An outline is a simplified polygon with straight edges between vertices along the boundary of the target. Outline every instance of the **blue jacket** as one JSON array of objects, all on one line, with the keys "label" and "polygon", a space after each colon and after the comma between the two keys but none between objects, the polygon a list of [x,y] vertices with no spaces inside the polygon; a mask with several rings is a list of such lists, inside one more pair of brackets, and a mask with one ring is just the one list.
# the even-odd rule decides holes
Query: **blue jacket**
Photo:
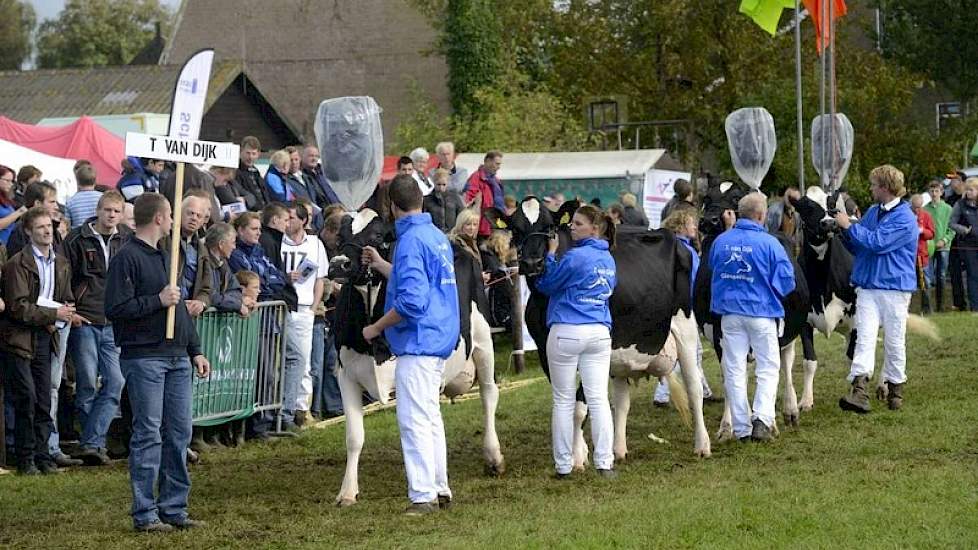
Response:
[{"label": "blue jacket", "polygon": [[290,201],[293,195],[287,181],[288,176],[280,173],[275,166],[269,166],[265,176],[265,182],[270,200],[272,201],[285,203]]},{"label": "blue jacket", "polygon": [[282,293],[286,286],[285,275],[269,260],[260,244],[249,245],[238,239],[236,248],[230,256],[228,263],[233,273],[244,270],[252,271],[260,277],[260,301],[277,300],[282,299]]},{"label": "blue jacket", "polygon": [[784,309],[781,301],[795,289],[795,278],[792,264],[784,249],[777,239],[766,232],[762,225],[751,220],[739,219],[733,228],[719,235],[711,246],[710,263],[713,270],[711,282],[711,312],[718,315],[735,314],[749,317],[770,318],[784,318]]},{"label": "blue jacket", "polygon": [[401,218],[394,223],[397,236],[390,278],[387,285],[385,304],[385,313],[393,308],[404,320],[384,331],[393,354],[447,358],[457,348],[460,332],[460,314],[454,267],[453,251],[445,235],[432,224],[430,215],[423,213]]},{"label": "blue jacket", "polygon": [[145,192],[158,192],[159,188],[159,180],[158,176],[146,171],[139,157],[131,156],[127,158],[133,169],[131,171],[123,173],[116,186],[119,191],[123,194],[127,201],[132,202],[141,194]]},{"label": "blue jacket", "polygon": [[916,265],[916,255],[919,230],[916,217],[907,201],[902,201],[889,211],[884,211],[879,204],[870,207],[862,218],[843,233],[843,243],[855,257],[850,281],[856,288],[910,291],[917,290]]},{"label": "blue jacket", "polygon": [[692,245],[688,236],[677,235],[677,239],[688,249],[691,254],[692,260],[690,278],[690,293],[691,303],[693,303],[693,293],[694,291],[696,278],[700,263],[700,258],[698,253]]},{"label": "blue jacket", "polygon": [[599,323],[611,328],[611,317],[608,302],[617,283],[616,264],[609,251],[608,241],[595,238],[587,238],[576,242],[574,247],[568,250],[558,262],[554,254],[548,254],[543,275],[536,282],[536,289],[550,297],[547,313],[547,325],[560,324],[582,325]]}]

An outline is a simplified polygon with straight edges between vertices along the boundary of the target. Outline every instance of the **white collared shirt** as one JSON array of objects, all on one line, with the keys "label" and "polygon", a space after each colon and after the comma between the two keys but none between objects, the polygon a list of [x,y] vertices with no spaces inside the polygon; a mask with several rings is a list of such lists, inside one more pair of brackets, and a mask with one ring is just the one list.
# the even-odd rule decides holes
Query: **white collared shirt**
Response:
[{"label": "white collared shirt", "polygon": [[40,252],[37,247],[32,244],[31,248],[39,273],[40,288],[39,289],[39,298],[45,298],[53,301],[54,288],[55,284],[55,254],[53,248],[49,247],[48,256],[43,256]]},{"label": "white collared shirt", "polygon": [[901,200],[898,196],[892,200],[886,203],[881,205],[881,210],[888,212],[897,206],[898,206]]}]

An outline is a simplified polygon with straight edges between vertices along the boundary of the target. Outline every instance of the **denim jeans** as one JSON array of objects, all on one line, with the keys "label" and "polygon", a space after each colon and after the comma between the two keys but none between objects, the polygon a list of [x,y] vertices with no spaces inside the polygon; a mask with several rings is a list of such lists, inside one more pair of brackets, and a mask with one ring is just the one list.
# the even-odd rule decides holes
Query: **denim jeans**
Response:
[{"label": "denim jeans", "polygon": [[300,306],[300,311],[289,313],[289,319],[284,372],[283,403],[282,407],[283,423],[293,423],[295,411],[308,411],[310,407],[307,400],[312,392],[312,382],[309,374],[314,322],[314,315],[311,310],[303,310]]},{"label": "denim jeans", "polygon": [[[188,356],[175,357],[146,357],[120,360],[121,368],[125,378],[133,414],[133,432],[130,444],[130,455],[128,460],[133,498],[132,513],[135,526],[144,525],[158,520],[179,521],[187,517],[188,500],[191,484],[187,467],[186,456],[192,433],[192,399],[191,366]],[[158,482],[159,498],[153,494]]]},{"label": "denim jeans", "polygon": [[112,421],[118,413],[124,382],[119,363],[119,349],[115,345],[112,325],[83,325],[72,329],[69,348],[75,368],[76,386],[76,395],[75,402],[82,431],[80,442],[82,448],[100,449],[106,447],[106,435]]},{"label": "denim jeans", "polygon": [[337,354],[334,343],[334,336],[327,326],[325,320],[317,318],[313,330],[313,337],[311,367],[311,372],[313,383],[313,394],[311,412],[321,416],[325,413],[342,414],[343,409],[342,399],[334,371],[337,358]]},{"label": "denim jeans", "polygon": [[57,331],[56,335],[51,335],[58,338],[58,355],[51,355],[51,391],[50,420],[50,434],[48,440],[48,452],[52,458],[64,454],[60,448],[60,435],[58,429],[58,412],[59,394],[63,375],[69,336],[71,331],[71,326],[67,325]]}]

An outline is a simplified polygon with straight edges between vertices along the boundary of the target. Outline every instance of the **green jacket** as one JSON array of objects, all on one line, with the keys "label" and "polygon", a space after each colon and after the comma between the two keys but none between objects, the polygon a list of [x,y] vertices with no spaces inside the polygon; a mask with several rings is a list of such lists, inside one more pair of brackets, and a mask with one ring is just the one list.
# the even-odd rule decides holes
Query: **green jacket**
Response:
[{"label": "green jacket", "polygon": [[936,248],[936,242],[943,239],[945,242],[945,246],[944,250],[949,250],[952,241],[954,237],[954,232],[949,226],[949,221],[952,211],[952,207],[942,200],[939,204],[931,202],[923,207],[931,216],[933,220],[935,229],[935,238],[927,242],[929,258],[933,256]]}]

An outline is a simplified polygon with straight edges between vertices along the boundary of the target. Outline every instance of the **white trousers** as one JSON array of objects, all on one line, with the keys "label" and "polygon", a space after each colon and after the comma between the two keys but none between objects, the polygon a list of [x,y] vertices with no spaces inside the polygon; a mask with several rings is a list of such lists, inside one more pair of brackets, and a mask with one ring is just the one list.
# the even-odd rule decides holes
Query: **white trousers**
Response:
[{"label": "white trousers", "polygon": [[892,290],[860,289],[856,289],[857,297],[855,318],[856,342],[849,378],[850,383],[857,376],[872,377],[874,372],[876,346],[879,329],[882,324],[884,334],[883,347],[883,381],[903,384],[906,380],[906,326],[911,296],[910,292]]},{"label": "white trousers", "polygon": [[312,393],[312,381],[310,367],[310,360],[312,353],[312,346],[313,328],[315,317],[311,309],[300,307],[299,311],[289,313],[287,344],[283,397],[283,409],[287,411],[309,411]]},{"label": "white trousers", "polygon": [[579,372],[589,412],[594,450],[593,458],[596,469],[611,469],[613,465],[613,426],[608,394],[611,348],[611,338],[607,327],[599,324],[573,325],[555,324],[550,329],[547,345],[547,352],[553,396],[552,425],[553,452],[556,471],[562,475],[572,471],[572,450],[574,435],[574,417],[577,375]]},{"label": "white trousers", "polygon": [[[750,436],[752,432],[752,420],[759,419],[769,428],[775,425],[775,404],[780,372],[780,357],[778,343],[778,325],[776,319],[751,317],[736,315],[724,315],[721,320],[722,334],[721,342],[722,354],[722,365],[727,402],[731,411],[734,435],[738,438]],[[754,354],[756,385],[753,404],[753,415],[750,414],[747,391],[747,356],[752,349]]]},{"label": "white trousers", "polygon": [[446,440],[439,402],[439,395],[445,363],[444,359],[428,356],[398,356],[395,373],[396,411],[408,485],[408,495],[411,503],[422,503],[434,501],[439,495],[452,496],[448,485]]}]

